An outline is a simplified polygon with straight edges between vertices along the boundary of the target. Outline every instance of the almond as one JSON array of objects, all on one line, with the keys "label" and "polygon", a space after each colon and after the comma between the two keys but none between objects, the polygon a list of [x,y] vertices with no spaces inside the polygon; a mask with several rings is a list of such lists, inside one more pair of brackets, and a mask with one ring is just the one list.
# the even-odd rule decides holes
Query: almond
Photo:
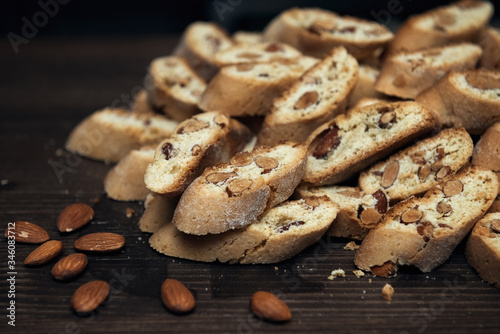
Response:
[{"label": "almond", "polygon": [[495,219],[491,221],[491,229],[496,233],[500,233],[500,219]]},{"label": "almond", "polygon": [[319,93],[316,91],[308,91],[301,96],[294,105],[294,109],[296,110],[305,109],[314,104],[317,103],[319,97]]},{"label": "almond", "polygon": [[125,238],[121,235],[115,233],[101,232],[99,233],[92,233],[81,237],[75,241],[74,246],[77,249],[83,251],[108,252],[114,251],[118,250],[124,246],[125,242]]},{"label": "almond", "polygon": [[189,312],[194,309],[195,305],[195,300],[193,295],[189,289],[177,280],[173,279],[166,279],[163,283],[161,287],[161,298],[164,305],[172,312],[180,314]]},{"label": "almond", "polygon": [[260,156],[254,159],[257,166],[264,169],[262,173],[265,174],[278,167],[280,162],[276,159],[271,157],[264,157]]},{"label": "almond", "polygon": [[202,150],[201,146],[200,146],[197,144],[196,144],[192,147],[191,151],[193,156],[199,156],[197,155],[201,154]]},{"label": "almond", "polygon": [[236,177],[237,175],[236,173],[232,172],[214,172],[216,173],[212,173],[206,176],[206,180],[211,183],[216,184],[223,182],[227,180],[232,177]]},{"label": "almond", "polygon": [[318,159],[326,157],[328,153],[336,148],[340,143],[341,138],[338,134],[339,130],[335,125],[333,128],[325,130],[320,136],[322,137],[315,149],[313,153],[313,156]]},{"label": "almond", "polygon": [[437,206],[437,211],[442,214],[447,214],[451,212],[452,210],[452,208],[450,204],[443,202],[439,202]]},{"label": "almond", "polygon": [[49,240],[41,245],[33,251],[27,257],[24,262],[25,265],[40,265],[48,262],[54,258],[62,252],[63,246],[62,242],[57,240]]},{"label": "almond", "polygon": [[65,208],[60,214],[57,221],[57,226],[60,232],[70,232],[79,228],[85,225],[91,221],[94,215],[94,212],[92,208],[86,204],[82,203],[75,203]]},{"label": "almond", "polygon": [[236,70],[240,72],[244,72],[252,70],[254,68],[254,64],[250,63],[244,63],[240,64],[237,64],[236,66]]},{"label": "almond", "polygon": [[427,178],[428,178],[431,173],[431,168],[429,164],[426,164],[420,168],[418,172],[418,176],[420,181],[423,182],[425,182]]},{"label": "almond", "polygon": [[417,232],[422,236],[424,241],[427,242],[429,241],[433,234],[433,230],[434,228],[431,222],[421,222],[417,228]]},{"label": "almond", "polygon": [[250,152],[241,152],[233,156],[230,160],[231,164],[237,167],[242,167],[246,166],[250,164],[255,160]]},{"label": "almond", "polygon": [[201,120],[195,119],[191,119],[193,120],[188,121],[186,125],[183,127],[182,132],[183,133],[191,133],[196,132],[205,128],[208,128],[210,124],[207,122]]},{"label": "almond", "polygon": [[67,280],[77,276],[85,269],[88,263],[88,259],[86,255],[81,253],[76,253],[67,256],[58,261],[53,267],[51,272],[53,277],[58,280]]},{"label": "almond", "polygon": [[446,197],[451,197],[460,194],[463,190],[463,184],[458,180],[453,180],[446,182],[443,188],[443,191]]},{"label": "almond", "polygon": [[253,59],[260,58],[261,56],[261,55],[256,53],[250,52],[242,52],[235,56],[239,58]]},{"label": "almond", "polygon": [[215,116],[214,115],[213,121],[222,128],[229,124],[229,117],[224,114],[223,114],[220,113]]},{"label": "almond", "polygon": [[361,213],[360,217],[361,221],[366,227],[370,227],[370,228],[374,226],[379,222],[382,217],[382,213],[381,215],[376,209],[372,208],[368,208],[361,212]]},{"label": "almond", "polygon": [[396,114],[394,111],[390,111],[382,114],[379,120],[379,124],[378,122],[379,127],[383,129],[387,128],[389,124],[394,123],[394,122],[396,118]]},{"label": "almond", "polygon": [[305,200],[305,203],[309,206],[313,208],[313,209],[320,205],[321,203],[318,197],[312,196],[311,197],[307,197]]},{"label": "almond", "polygon": [[449,175],[450,171],[451,171],[450,167],[446,166],[445,166],[440,169],[439,170],[436,174],[436,179],[439,180],[443,179],[444,178]]},{"label": "almond", "polygon": [[399,173],[399,163],[398,161],[394,161],[387,165],[383,173],[381,182],[381,186],[385,188],[387,188],[393,185],[393,184],[397,178]]},{"label": "almond", "polygon": [[100,280],[96,280],[84,284],[77,289],[74,293],[71,300],[71,306],[76,312],[81,313],[87,313],[92,311],[96,309],[107,297],[110,291],[110,287],[108,283],[104,281]]},{"label": "almond", "polygon": [[229,196],[229,197],[236,196],[240,194],[251,187],[253,183],[253,181],[249,179],[235,179],[228,183],[227,188],[226,190]]},{"label": "almond", "polygon": [[404,211],[401,215],[401,222],[402,222],[406,224],[417,223],[423,217],[423,213],[417,209],[411,209]]},{"label": "almond", "polygon": [[410,155],[410,159],[411,159],[413,163],[421,165],[425,165],[426,164],[425,153],[424,151],[418,151],[416,152],[415,152]]},{"label": "almond", "polygon": [[39,244],[44,242],[50,239],[50,237],[46,230],[38,225],[29,222],[23,221],[14,222],[14,229],[7,228],[5,231],[5,236],[14,235],[16,242],[22,242],[26,243]]},{"label": "almond", "polygon": [[257,291],[252,295],[250,302],[250,307],[252,312],[257,316],[266,320],[274,321],[279,322],[289,321],[292,316],[289,308],[285,302],[284,302],[275,295],[269,292],[263,291]]}]

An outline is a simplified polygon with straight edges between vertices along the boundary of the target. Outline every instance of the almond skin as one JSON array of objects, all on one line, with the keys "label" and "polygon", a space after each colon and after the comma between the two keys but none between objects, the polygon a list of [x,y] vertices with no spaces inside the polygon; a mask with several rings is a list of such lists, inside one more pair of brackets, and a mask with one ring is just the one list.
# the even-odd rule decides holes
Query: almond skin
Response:
[{"label": "almond skin", "polygon": [[67,280],[75,277],[85,270],[88,263],[88,259],[86,255],[81,253],[76,253],[67,256],[58,261],[53,267],[51,272],[53,277],[58,280]]},{"label": "almond skin", "polygon": [[290,310],[286,304],[274,294],[264,291],[255,292],[251,298],[250,305],[251,311],[256,315],[264,319],[276,322],[282,322],[289,321],[292,316]]},{"label": "almond skin", "polygon": [[179,314],[189,312],[194,309],[195,305],[195,301],[194,297],[190,291],[183,284],[177,280],[173,279],[166,279],[163,283],[161,287],[161,298],[163,303],[171,312]]},{"label": "almond skin", "polygon": [[115,233],[101,232],[99,233],[92,233],[81,237],[75,241],[74,246],[77,249],[82,251],[105,252],[110,252],[118,250],[124,246],[125,242],[125,238],[121,235]]},{"label": "almond skin", "polygon": [[16,221],[14,230],[6,228],[5,233],[6,238],[14,232],[16,242],[22,242],[26,243],[39,244],[44,242],[50,239],[50,237],[46,230],[38,225],[29,222],[23,221]]},{"label": "almond skin", "polygon": [[25,265],[40,265],[50,261],[62,252],[63,246],[62,242],[57,240],[49,240],[41,245],[33,251],[27,257],[24,262]]},{"label": "almond skin", "polygon": [[107,297],[109,293],[110,287],[108,283],[104,281],[100,280],[95,280],[82,285],[75,291],[72,297],[71,302],[71,306],[76,312],[81,313],[87,313],[92,311],[98,307]]},{"label": "almond skin", "polygon": [[75,203],[65,208],[60,214],[57,221],[57,226],[60,232],[70,232],[82,227],[88,223],[93,219],[94,213],[92,208],[86,204],[82,203]]}]

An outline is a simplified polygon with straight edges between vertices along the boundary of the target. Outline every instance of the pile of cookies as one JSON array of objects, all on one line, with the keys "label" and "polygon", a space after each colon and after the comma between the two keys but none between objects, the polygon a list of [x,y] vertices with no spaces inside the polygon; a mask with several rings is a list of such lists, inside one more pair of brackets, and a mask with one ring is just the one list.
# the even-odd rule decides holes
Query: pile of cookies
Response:
[{"label": "pile of cookies", "polygon": [[487,25],[494,11],[490,2],[463,0],[409,18],[395,34],[380,24],[314,8],[295,8],[285,11],[270,22],[261,33],[240,31],[231,36],[214,23],[196,22],[188,26],[172,55],[152,60],[145,89],[137,95],[132,110],[107,108],[90,115],[73,130],[65,148],[89,158],[115,163],[103,182],[109,198],[122,201],[144,200],[146,209],[139,224],[142,231],[151,232],[150,246],[166,255],[205,262],[272,263],[290,258],[325,235],[363,240],[354,261],[360,269],[382,277],[395,276],[400,265],[414,265],[426,273],[446,261],[456,246],[472,231],[467,248],[467,258],[483,278],[500,288],[500,201],[499,197],[500,150],[500,31]]}]

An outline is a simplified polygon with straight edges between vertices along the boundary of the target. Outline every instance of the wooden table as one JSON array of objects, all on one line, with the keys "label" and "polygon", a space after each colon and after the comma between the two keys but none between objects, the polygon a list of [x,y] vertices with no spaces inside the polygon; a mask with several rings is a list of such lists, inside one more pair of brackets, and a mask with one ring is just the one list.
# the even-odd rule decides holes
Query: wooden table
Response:
[{"label": "wooden table", "polygon": [[[25,220],[37,223],[47,229],[52,238],[64,242],[64,255],[74,252],[73,241],[87,233],[105,231],[121,233],[126,237],[126,247],[116,254],[90,255],[88,269],[75,280],[65,283],[56,282],[50,274],[53,263],[30,269],[23,265],[24,259],[36,246],[20,243],[16,245],[15,316],[16,329],[7,325],[7,240],[0,240],[1,274],[1,333],[123,333],[127,332],[268,333],[288,332],[329,333],[500,333],[500,291],[482,281],[465,260],[462,243],[447,262],[429,274],[410,268],[402,268],[395,279],[386,279],[367,276],[358,279],[352,274],[354,252],[342,249],[349,240],[325,239],[288,261],[274,265],[244,265],[208,264],[176,259],[159,254],[148,246],[149,235],[139,231],[137,224],[143,210],[142,203],[121,203],[108,199],[103,192],[102,179],[111,166],[75,156],[64,151],[64,143],[71,129],[85,116],[120,99],[124,100],[141,85],[148,64],[154,57],[168,54],[178,40],[171,36],[136,37],[79,40],[35,38],[21,47],[17,56],[7,44],[0,46],[0,112],[0,180],[0,220],[4,228],[10,221]],[[285,325],[262,322],[252,316],[249,310],[249,297],[257,290],[273,291],[281,296],[292,309],[293,320]],[[86,317],[77,316],[69,307],[70,299],[77,286],[94,279],[106,280],[113,287],[109,298],[96,313]],[[160,300],[160,285],[167,276],[182,281],[196,294],[197,306],[193,313],[177,317],[166,310]],[[88,203],[95,209],[95,219],[83,229],[64,235],[56,230],[56,218],[63,208],[74,202]],[[391,303],[381,298],[381,289],[388,281],[396,290]],[[327,279],[331,271],[340,268],[345,270],[346,278]],[[136,210],[131,218],[126,217],[127,207]]]}]

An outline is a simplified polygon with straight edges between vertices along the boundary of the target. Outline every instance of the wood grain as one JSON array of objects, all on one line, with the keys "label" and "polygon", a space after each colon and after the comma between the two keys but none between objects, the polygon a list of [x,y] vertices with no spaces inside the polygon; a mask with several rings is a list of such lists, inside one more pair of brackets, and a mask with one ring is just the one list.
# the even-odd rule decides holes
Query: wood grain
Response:
[{"label": "wood grain", "polygon": [[[58,282],[51,277],[50,272],[57,259],[38,268],[23,267],[22,261],[36,246],[18,243],[16,250],[17,271],[16,290],[16,331],[6,324],[4,301],[7,289],[6,278],[7,242],[3,237],[0,242],[2,306],[0,332],[61,333],[125,333],[148,332],[248,333],[330,332],[343,333],[491,333],[500,330],[500,291],[483,282],[465,260],[463,243],[447,262],[432,272],[425,274],[411,268],[402,268],[395,279],[374,278],[368,275],[358,280],[352,273],[354,252],[342,250],[348,240],[325,239],[292,259],[276,265],[244,265],[208,264],[176,259],[158,254],[148,246],[148,234],[139,232],[137,225],[142,209],[142,203],[121,203],[108,199],[103,192],[102,179],[111,166],[72,155],[62,150],[70,129],[86,115],[109,104],[141,83],[150,59],[169,53],[176,42],[176,38],[164,36],[150,39],[137,38],[71,41],[63,39],[52,40],[34,39],[17,56],[5,45],[0,46],[0,100],[2,116],[0,123],[0,179],[7,179],[8,183],[0,187],[0,218],[2,231],[10,221],[25,220],[37,223],[48,231],[52,238],[63,241],[64,250],[60,257],[73,253],[73,242],[84,234],[96,232],[113,232],[123,234],[126,239],[126,246],[116,253],[103,255],[89,254],[88,267],[82,275],[68,282]],[[279,295],[289,306],[294,316],[291,322],[278,325],[260,321],[252,316],[249,310],[249,298],[256,290],[267,290]],[[79,318],[69,307],[70,298],[79,285],[95,279],[104,280],[111,285],[110,296],[94,315]],[[185,316],[176,316],[167,311],[160,301],[160,285],[168,277],[181,281],[195,294],[197,306],[194,312]],[[68,204],[82,202],[94,207],[95,215],[91,223],[74,233],[60,234],[56,225],[58,215]],[[395,289],[393,300],[390,304],[379,296],[385,282],[390,282]],[[59,179],[49,161],[57,161],[70,167]],[[346,271],[346,278],[327,279],[331,271],[340,268]],[[135,214],[130,218],[126,217],[126,208],[134,208]]]}]

